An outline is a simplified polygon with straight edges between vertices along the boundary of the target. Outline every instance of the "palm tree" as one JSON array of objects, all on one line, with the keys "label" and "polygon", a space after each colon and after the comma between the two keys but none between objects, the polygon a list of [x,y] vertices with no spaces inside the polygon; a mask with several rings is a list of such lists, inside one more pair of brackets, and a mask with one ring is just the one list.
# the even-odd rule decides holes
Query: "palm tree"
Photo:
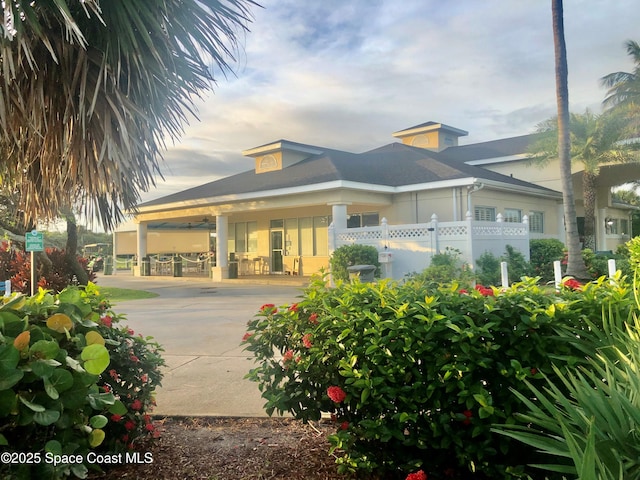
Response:
[{"label": "palm tree", "polygon": [[147,190],[161,174],[160,167],[165,141],[178,139],[196,98],[212,86],[218,73],[227,74],[240,37],[250,19],[250,7],[257,5],[251,0],[128,0],[124,1],[60,0],[53,2],[34,2],[30,0],[11,0],[3,3],[5,16],[0,43],[0,171],[14,173],[3,178],[3,188],[19,192],[18,211],[31,223],[36,220],[52,219],[72,206],[80,206],[88,217],[97,214],[107,230],[119,222],[124,210],[134,209],[140,198],[139,192]]},{"label": "palm tree", "polygon": [[571,172],[568,95],[568,72],[563,17],[563,0],[552,0],[552,17],[554,44],[555,60],[556,95],[558,115],[557,120],[558,155],[560,162],[560,171],[562,184],[564,219],[568,257],[566,273],[580,279],[588,279],[588,273],[581,253]]},{"label": "palm tree", "polygon": [[[624,142],[626,120],[620,115],[613,112],[597,115],[587,110],[582,114],[570,113],[569,129],[571,142],[570,151],[570,160],[581,162],[583,166],[582,179],[584,214],[584,248],[596,250],[595,237],[595,219],[598,177],[602,166],[606,164],[619,163],[625,163],[637,161],[638,157],[631,144]],[[558,146],[553,140],[557,135],[557,118],[551,118],[538,126],[538,131],[541,135],[537,142],[532,145],[531,152],[534,159],[544,162],[558,157]],[[628,179],[620,178],[620,184],[625,183]]]},{"label": "palm tree", "polygon": [[609,74],[605,76],[601,79],[601,84],[609,89],[603,102],[605,108],[610,108],[622,106],[640,106],[640,44],[629,39],[626,43],[627,52],[632,58],[635,65],[633,72],[625,72],[621,71]]}]

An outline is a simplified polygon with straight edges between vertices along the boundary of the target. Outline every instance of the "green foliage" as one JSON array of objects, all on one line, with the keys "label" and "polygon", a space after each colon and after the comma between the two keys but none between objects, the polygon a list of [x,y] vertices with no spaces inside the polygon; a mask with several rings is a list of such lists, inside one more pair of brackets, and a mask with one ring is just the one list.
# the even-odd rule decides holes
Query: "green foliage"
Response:
[{"label": "green foliage", "polygon": [[[12,286],[12,291],[27,294],[31,292],[31,255],[27,252],[12,249],[8,242],[3,242],[0,246],[0,280],[11,280]],[[73,273],[67,263],[64,250],[60,250],[56,248],[47,248],[46,253],[51,262],[51,269],[45,269],[41,262],[36,270],[37,287],[57,293],[74,283]],[[87,272],[90,281],[95,281],[95,274],[87,266],[87,259],[78,256],[78,261]]]},{"label": "green foliage", "polygon": [[[498,431],[544,452],[550,456],[540,467],[550,471],[561,471],[584,480],[597,480],[640,479],[640,382],[640,323],[636,309],[630,317],[627,311],[610,306],[602,310],[602,323],[586,322],[588,328],[579,330],[570,326],[558,329],[559,339],[573,343],[587,358],[586,364],[578,368],[560,361],[554,365],[555,378],[547,378],[543,389],[527,383],[530,393],[514,392],[527,406],[529,412],[521,414],[521,418],[527,425],[502,426]],[[558,459],[569,459],[572,464],[558,463]]]},{"label": "green foliage", "polygon": [[485,285],[497,285],[501,283],[500,263],[500,259],[490,252],[484,252],[476,261],[476,265],[477,269],[476,274],[478,282]]},{"label": "green foliage", "polygon": [[434,284],[449,282],[456,280],[466,286],[472,283],[473,275],[469,265],[461,260],[461,250],[446,247],[444,252],[433,255],[429,266],[420,273],[411,275],[409,277],[420,282]]},{"label": "green foliage", "polygon": [[525,258],[523,254],[510,245],[506,245],[505,252],[500,258],[496,258],[491,252],[485,252],[476,260],[477,270],[477,279],[480,284],[489,285],[497,285],[501,283],[501,272],[500,265],[502,261],[507,262],[509,279],[510,283],[518,282],[524,277],[532,275],[532,269],[530,264]]},{"label": "green foliage", "polygon": [[603,275],[608,275],[608,259],[615,259],[616,269],[622,271],[623,275],[631,276],[633,272],[629,262],[628,250],[623,247],[618,249],[615,253],[595,253],[589,249],[583,249],[582,254],[588,272],[593,278],[597,278]]},{"label": "green foliage", "polygon": [[349,281],[349,275],[347,267],[355,265],[376,265],[375,277],[379,277],[380,273],[380,265],[378,259],[378,252],[376,248],[368,245],[353,244],[351,245],[345,245],[338,248],[331,254],[330,262],[331,274],[335,280]]},{"label": "green foliage", "polygon": [[257,365],[247,376],[259,384],[268,414],[285,412],[305,421],[320,419],[323,413],[330,413],[337,422],[336,433],[329,438],[340,471],[373,471],[385,478],[399,478],[421,467],[431,478],[508,479],[524,477],[528,464],[540,461],[536,452],[491,431],[493,424],[516,424],[517,414],[525,409],[525,402],[511,392],[525,390],[525,380],[538,387],[548,378],[557,379],[552,362],[559,357],[578,364],[585,355],[573,343],[557,339],[558,325],[587,330],[587,319],[598,318],[604,305],[614,304],[623,314],[631,309],[629,289],[612,285],[605,279],[583,288],[568,282],[558,295],[550,295],[548,290],[539,286],[530,278],[503,291],[480,286],[472,291],[461,290],[457,283],[426,288],[423,282],[408,281],[400,285],[384,281],[373,284],[343,283],[330,290],[321,278],[309,286],[298,304],[281,307],[266,304],[249,324],[243,343],[255,357]]},{"label": "green foliage", "polygon": [[[114,314],[96,286],[90,283],[86,288],[70,287],[55,295],[42,289],[33,297],[15,295],[0,306],[0,443],[9,452],[28,452],[41,458],[39,462],[0,465],[0,477],[39,478],[61,478],[71,475],[84,478],[88,470],[87,455],[90,451],[115,452],[134,447],[141,440],[154,433],[148,413],[153,405],[153,390],[160,384],[161,376],[159,368],[164,362],[159,355],[160,347],[148,338],[141,338],[126,327],[118,327],[119,317]],[[86,461],[70,464],[64,462],[56,466],[43,460],[45,455],[79,455]]]},{"label": "green foliage", "polygon": [[554,281],[554,270],[553,263],[556,261],[563,261],[565,254],[565,249],[564,245],[560,240],[554,239],[532,239],[530,242],[530,260],[532,271],[532,275],[540,277],[541,281],[546,282]]}]

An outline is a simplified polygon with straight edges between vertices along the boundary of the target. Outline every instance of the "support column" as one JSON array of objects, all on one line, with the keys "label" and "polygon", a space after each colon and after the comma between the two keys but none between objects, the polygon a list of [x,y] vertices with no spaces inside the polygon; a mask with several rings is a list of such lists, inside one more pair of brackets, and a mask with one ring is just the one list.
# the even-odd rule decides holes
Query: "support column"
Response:
[{"label": "support column", "polygon": [[112,234],[112,275],[116,275],[117,271],[117,235],[115,229]]},{"label": "support column", "polygon": [[224,215],[216,215],[216,263],[215,267],[212,267],[212,277],[213,281],[221,281],[229,278],[228,265],[228,217]]},{"label": "support column", "polygon": [[147,223],[141,222],[136,225],[137,239],[137,246],[136,250],[137,260],[137,264],[134,268],[133,272],[135,276],[141,276],[142,274],[141,267],[143,258],[147,256]]},{"label": "support column", "polygon": [[334,227],[338,230],[347,229],[347,206],[351,203],[329,203],[328,205],[332,206],[332,220]]}]

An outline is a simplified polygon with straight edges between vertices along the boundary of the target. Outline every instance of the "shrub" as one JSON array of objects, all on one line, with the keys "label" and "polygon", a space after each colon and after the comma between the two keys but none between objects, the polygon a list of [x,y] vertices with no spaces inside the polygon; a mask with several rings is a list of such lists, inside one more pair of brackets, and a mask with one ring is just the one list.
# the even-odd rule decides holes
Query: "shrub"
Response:
[{"label": "shrub", "polygon": [[330,263],[331,273],[335,281],[340,280],[345,281],[349,280],[349,274],[347,268],[354,265],[376,265],[375,277],[380,277],[380,265],[378,259],[378,252],[375,247],[367,245],[351,244],[353,245],[345,245],[338,248],[331,254]]},{"label": "shrub", "polygon": [[532,275],[540,277],[543,282],[549,282],[554,281],[554,269],[553,265],[554,261],[563,261],[565,254],[565,248],[563,243],[556,239],[534,239],[530,241],[530,261],[532,269]]},{"label": "shrub", "polygon": [[[86,288],[70,287],[55,295],[42,289],[33,297],[15,295],[0,308],[0,444],[9,452],[31,452],[32,460],[39,458],[40,462],[0,465],[0,476],[10,475],[25,478],[58,478],[73,475],[84,478],[91,464],[86,459],[90,451],[114,452],[134,447],[141,439],[153,434],[148,417],[153,401],[152,395],[161,378],[159,367],[163,362],[159,355],[160,347],[149,339],[135,337],[132,331],[117,325],[121,318],[113,313],[95,285],[89,284]],[[44,460],[45,455],[81,455],[82,463],[64,462],[56,466]],[[122,428],[127,431],[128,438],[123,439]]]},{"label": "shrub", "polygon": [[486,285],[497,285],[501,283],[500,263],[500,259],[490,252],[484,252],[476,261],[476,268],[477,266],[476,276],[479,283]]},{"label": "shrub", "polygon": [[461,291],[456,283],[425,290],[424,284],[410,281],[400,285],[383,281],[376,284],[346,283],[329,290],[321,279],[309,286],[298,304],[279,308],[266,304],[250,323],[244,343],[258,364],[247,376],[260,384],[267,414],[287,412],[304,421],[319,420],[324,412],[332,414],[338,425],[330,440],[340,471],[374,471],[386,478],[401,478],[420,468],[432,478],[499,479],[516,478],[537,460],[535,452],[490,431],[493,424],[516,423],[516,414],[526,407],[509,389],[523,391],[525,378],[535,385],[555,376],[551,358],[567,357],[578,363],[583,355],[573,344],[557,340],[556,325],[571,325],[588,330],[585,320],[598,317],[605,303],[614,304],[624,312],[630,309],[629,291],[612,285],[604,278],[597,284],[581,287],[568,281],[560,295],[551,295],[531,278],[504,290],[480,286],[470,291]]},{"label": "shrub", "polygon": [[[31,255],[27,252],[12,249],[7,241],[0,244],[0,280],[11,280],[12,286],[12,291],[29,294],[31,290]],[[44,273],[40,269],[36,271],[37,287],[58,293],[68,286],[74,284],[73,273],[67,264],[65,257],[65,251],[55,248],[47,248],[46,253],[52,263],[51,269]],[[79,262],[88,275],[90,281],[95,281],[96,275],[87,266],[88,261],[86,258],[78,257]]]},{"label": "shrub", "polygon": [[633,273],[629,263],[629,259],[628,250],[621,248],[615,254],[611,253],[595,253],[589,249],[582,250],[582,256],[588,271],[594,279],[604,275],[608,275],[608,262],[610,259],[614,259],[616,264],[616,269],[621,271],[624,275],[631,276]]},{"label": "shrub", "polygon": [[[559,328],[558,333],[562,340],[573,343],[587,357],[587,364],[578,370],[571,364],[557,360],[554,365],[554,378],[547,377],[543,390],[527,383],[530,393],[514,392],[528,407],[528,412],[522,412],[520,417],[527,425],[503,425],[495,430],[534,447],[552,456],[540,467],[552,471],[563,471],[584,480],[640,479],[640,444],[637,440],[640,430],[640,378],[637,373],[640,368],[640,321],[635,310],[632,318],[614,307],[602,310],[602,322],[589,322],[589,329]],[[571,459],[571,466],[565,462],[555,463],[560,458]]]},{"label": "shrub", "polygon": [[469,265],[461,260],[461,251],[446,246],[445,252],[433,255],[429,266],[420,273],[409,275],[410,278],[420,282],[434,284],[449,282],[457,280],[465,286],[471,284],[474,276]]}]

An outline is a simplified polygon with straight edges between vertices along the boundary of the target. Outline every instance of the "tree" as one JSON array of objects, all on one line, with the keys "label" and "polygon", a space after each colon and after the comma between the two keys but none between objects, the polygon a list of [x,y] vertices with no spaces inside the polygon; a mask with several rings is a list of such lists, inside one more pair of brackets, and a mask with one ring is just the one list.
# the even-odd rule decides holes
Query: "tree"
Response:
[{"label": "tree", "polygon": [[626,43],[627,52],[632,58],[635,66],[632,72],[627,72],[621,71],[612,73],[605,76],[601,79],[601,84],[608,89],[603,103],[606,108],[640,106],[640,44],[629,39]]},{"label": "tree", "polygon": [[87,217],[98,215],[107,230],[121,220],[123,210],[134,209],[140,198],[139,193],[155,183],[166,139],[177,140],[189,113],[194,113],[193,101],[215,82],[214,69],[226,73],[231,70],[228,63],[237,47],[238,34],[246,29],[253,0],[167,0],[163,1],[139,0],[116,1],[82,0],[57,0],[53,2],[34,2],[30,0],[12,0],[4,3],[4,20],[0,42],[0,152],[3,187],[18,192],[18,210],[29,222],[54,218],[72,206],[82,206]]},{"label": "tree", "polygon": [[557,122],[558,144],[558,154],[560,162],[560,170],[562,185],[564,217],[568,258],[566,273],[577,278],[584,279],[588,278],[588,273],[581,252],[577,225],[577,221],[571,171],[568,94],[568,71],[563,19],[563,0],[552,0],[552,17],[554,44],[555,60],[556,95],[558,115]]},{"label": "tree", "polygon": [[[584,247],[596,251],[595,234],[595,218],[598,180],[601,167],[606,164],[631,162],[639,160],[633,145],[625,141],[625,128],[627,121],[623,116],[615,112],[597,115],[588,110],[581,114],[570,113],[569,129],[571,142],[570,149],[570,160],[581,162],[583,166],[582,179],[582,184],[584,208]],[[539,125],[538,130],[541,135],[538,141],[533,144],[531,150],[534,157],[546,161],[558,157],[558,146],[552,139],[557,136],[557,118],[552,118]],[[625,183],[625,178],[620,178],[620,184]]]}]

